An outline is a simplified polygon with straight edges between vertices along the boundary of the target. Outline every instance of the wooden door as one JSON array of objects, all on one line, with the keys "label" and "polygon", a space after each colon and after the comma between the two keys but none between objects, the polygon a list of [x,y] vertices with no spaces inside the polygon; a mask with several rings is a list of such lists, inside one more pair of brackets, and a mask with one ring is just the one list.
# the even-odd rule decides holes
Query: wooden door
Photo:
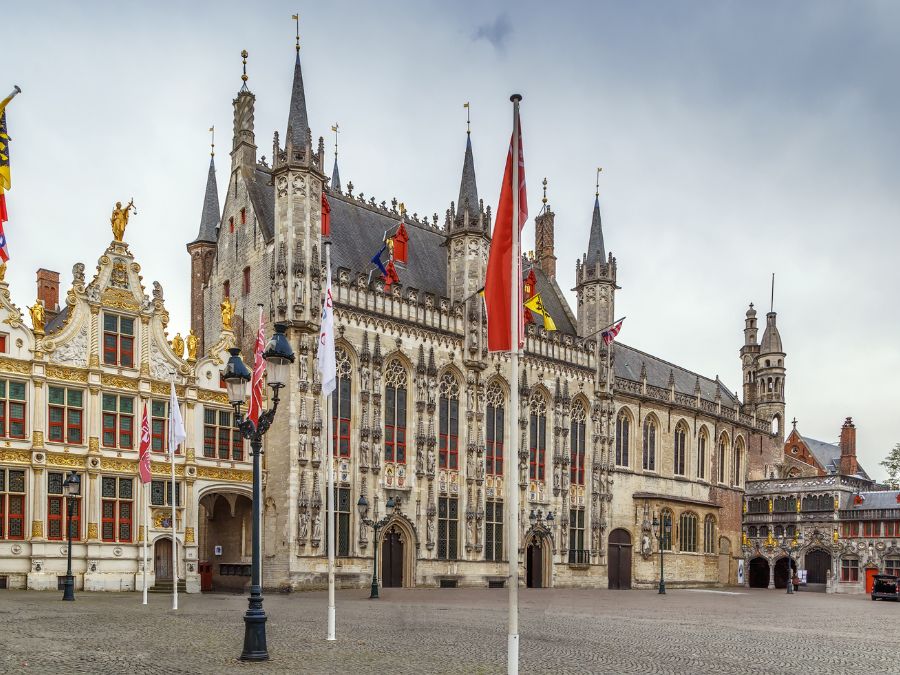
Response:
[{"label": "wooden door", "polygon": [[154,546],[154,559],[155,577],[157,581],[162,580],[172,580],[172,544],[171,539],[165,538],[157,541]]},{"label": "wooden door", "polygon": [[608,557],[608,588],[620,590],[631,589],[632,546],[630,533],[626,530],[617,529],[611,532],[609,536]]},{"label": "wooden door", "polygon": [[539,541],[535,537],[527,548],[526,565],[526,585],[530,588],[543,588],[542,579],[542,549]]},{"label": "wooden door", "polygon": [[874,584],[874,578],[880,571],[876,568],[865,568],[865,592],[870,594],[873,590]]},{"label": "wooden door", "polygon": [[383,541],[382,558],[382,573],[383,577],[382,582],[383,587],[403,587],[403,543],[401,539],[401,534],[396,528],[392,527],[386,534]]},{"label": "wooden door", "polygon": [[831,567],[831,555],[827,551],[820,549],[816,549],[806,553],[805,558],[805,567],[807,571],[807,583],[812,584],[825,584],[827,581],[827,574]]}]

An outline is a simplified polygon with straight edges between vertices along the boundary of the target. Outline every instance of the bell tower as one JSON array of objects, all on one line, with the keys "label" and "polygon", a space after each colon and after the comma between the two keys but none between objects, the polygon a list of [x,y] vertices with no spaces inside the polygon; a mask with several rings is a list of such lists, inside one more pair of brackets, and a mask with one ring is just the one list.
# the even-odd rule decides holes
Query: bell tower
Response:
[{"label": "bell tower", "polygon": [[615,291],[619,288],[616,284],[617,261],[610,252],[607,256],[604,243],[599,203],[599,177],[600,169],[598,169],[598,181],[592,218],[588,248],[581,261],[576,261],[577,327],[579,337],[587,337],[609,325],[615,320],[614,311]]}]

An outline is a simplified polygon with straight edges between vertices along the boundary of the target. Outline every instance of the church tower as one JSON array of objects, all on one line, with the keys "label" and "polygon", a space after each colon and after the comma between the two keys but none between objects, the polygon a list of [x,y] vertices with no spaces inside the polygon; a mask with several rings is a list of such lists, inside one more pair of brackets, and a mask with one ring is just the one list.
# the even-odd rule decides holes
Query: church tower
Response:
[{"label": "church tower", "polygon": [[550,279],[555,279],[556,274],[556,261],[554,241],[554,226],[555,214],[551,209],[547,199],[547,179],[543,178],[543,189],[542,208],[539,214],[535,219],[535,240],[536,244],[535,259],[536,266]]},{"label": "church tower", "polygon": [[198,235],[195,240],[187,244],[187,250],[191,258],[191,328],[199,340],[199,345],[205,345],[204,324],[204,299],[203,288],[208,281],[216,253],[217,230],[220,220],[220,212],[214,161],[214,143],[213,143]]},{"label": "church tower", "polygon": [[743,400],[745,406],[754,406],[757,400],[757,359],[759,352],[759,345],[757,341],[757,313],[752,302],[746,313],[744,335],[744,344],[740,351],[743,375]]},{"label": "church tower", "polygon": [[766,316],[766,325],[760,345],[757,359],[756,378],[757,386],[756,413],[758,419],[771,421],[773,432],[778,434],[781,439],[784,435],[785,403],[784,389],[785,385],[785,354],[776,322],[776,312],[770,311]]},{"label": "church tower", "polygon": [[588,248],[581,261],[576,261],[577,327],[579,337],[587,337],[609,325],[614,321],[614,304],[615,292],[618,288],[616,284],[616,260],[611,253],[607,256],[604,243],[599,205],[599,186],[595,198]]}]

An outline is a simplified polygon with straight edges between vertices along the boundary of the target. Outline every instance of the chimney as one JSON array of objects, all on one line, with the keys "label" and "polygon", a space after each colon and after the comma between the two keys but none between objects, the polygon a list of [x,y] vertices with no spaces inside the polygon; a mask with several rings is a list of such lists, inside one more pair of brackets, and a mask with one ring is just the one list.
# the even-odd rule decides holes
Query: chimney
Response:
[{"label": "chimney", "polygon": [[545,203],[545,207],[535,219],[536,259],[538,268],[542,270],[548,278],[554,279],[556,271],[556,261],[554,239],[554,223],[555,215]]},{"label": "chimney", "polygon": [[854,475],[859,472],[856,454],[856,430],[851,417],[847,417],[841,429],[840,440],[841,457],[840,458],[840,475]]},{"label": "chimney", "polygon": [[37,290],[37,299],[41,301],[45,309],[45,321],[48,322],[59,313],[59,294],[60,276],[58,272],[53,271],[42,268],[37,270],[36,278]]}]

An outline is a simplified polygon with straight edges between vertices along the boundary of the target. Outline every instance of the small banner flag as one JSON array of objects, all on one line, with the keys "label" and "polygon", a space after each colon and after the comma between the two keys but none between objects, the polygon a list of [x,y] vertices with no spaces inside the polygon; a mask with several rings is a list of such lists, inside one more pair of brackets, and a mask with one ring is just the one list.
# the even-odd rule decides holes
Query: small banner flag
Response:
[{"label": "small banner flag", "polygon": [[258,426],[258,422],[262,409],[263,383],[263,379],[265,368],[265,362],[263,356],[265,345],[264,330],[262,308],[260,308],[259,326],[255,348],[255,357],[251,383],[251,399],[248,414],[248,419],[252,421],[255,427]]},{"label": "small banner flag", "polygon": [[531,311],[543,317],[544,326],[546,330],[551,331],[557,330],[555,323],[550,315],[546,310],[543,304],[540,293],[538,293],[525,302],[524,306]]},{"label": "small banner flag", "polygon": [[610,345],[614,340],[620,331],[621,330],[623,321],[621,320],[613,326],[602,332],[601,336],[605,345]]},{"label": "small banner flag", "polygon": [[176,451],[178,446],[186,440],[186,434],[176,394],[174,382],[170,382],[170,389],[169,418],[171,445],[170,452],[173,456]]},{"label": "small banner flag", "polygon": [[381,259],[381,257],[387,249],[388,246],[386,242],[378,253],[377,253],[371,258],[370,262],[377,266],[381,273],[386,276],[388,272],[386,268]]},{"label": "small banner flag", "polygon": [[150,455],[151,445],[151,430],[147,410],[147,406],[145,402],[143,409],[140,432],[139,459],[139,470],[141,482],[145,484],[151,481],[151,459]]},{"label": "small banner flag", "polygon": [[317,357],[318,369],[320,374],[322,393],[328,397],[336,388],[336,362],[334,336],[333,303],[330,261],[326,271],[326,289],[321,318],[321,325]]},{"label": "small banner flag", "polygon": [[324,237],[331,237],[330,228],[330,216],[331,208],[324,191],[323,190],[321,202],[321,235]]}]

